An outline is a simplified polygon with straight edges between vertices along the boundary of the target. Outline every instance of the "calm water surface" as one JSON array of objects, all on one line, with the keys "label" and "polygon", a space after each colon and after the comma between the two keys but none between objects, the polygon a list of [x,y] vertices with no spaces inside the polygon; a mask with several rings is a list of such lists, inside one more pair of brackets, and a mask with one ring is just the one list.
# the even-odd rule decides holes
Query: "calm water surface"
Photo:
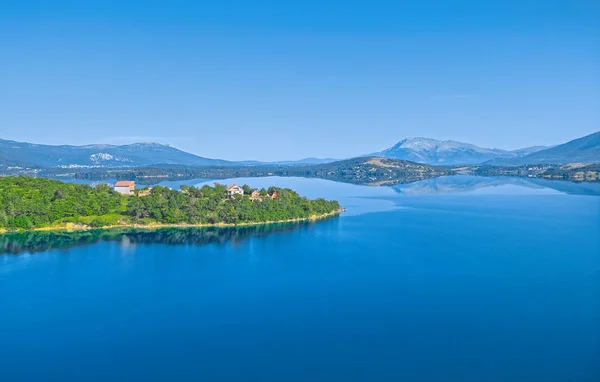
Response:
[{"label": "calm water surface", "polygon": [[519,381],[599,381],[600,372],[600,198],[594,187],[490,178],[453,177],[388,188],[363,187],[317,180],[280,178],[234,180],[239,184],[289,186],[310,197],[338,198],[347,211],[342,217],[317,223],[245,229],[93,233],[83,237],[0,236],[0,246],[6,253],[0,259],[0,381]]}]

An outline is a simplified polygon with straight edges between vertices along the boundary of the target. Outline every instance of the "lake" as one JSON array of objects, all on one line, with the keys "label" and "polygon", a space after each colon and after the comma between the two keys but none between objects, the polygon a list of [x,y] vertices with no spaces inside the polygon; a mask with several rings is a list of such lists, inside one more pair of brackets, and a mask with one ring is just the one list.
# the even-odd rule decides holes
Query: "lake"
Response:
[{"label": "lake", "polygon": [[[335,198],[348,210],[338,218],[312,223],[236,228],[141,231],[98,231],[69,234],[24,234],[0,236],[0,371],[0,381],[484,381],[599,381],[600,374],[600,190],[596,185],[521,179],[456,176],[391,187],[366,187],[314,179],[270,178],[219,180],[258,187],[275,185],[293,188],[304,196]],[[182,182],[165,182],[175,188]]]}]

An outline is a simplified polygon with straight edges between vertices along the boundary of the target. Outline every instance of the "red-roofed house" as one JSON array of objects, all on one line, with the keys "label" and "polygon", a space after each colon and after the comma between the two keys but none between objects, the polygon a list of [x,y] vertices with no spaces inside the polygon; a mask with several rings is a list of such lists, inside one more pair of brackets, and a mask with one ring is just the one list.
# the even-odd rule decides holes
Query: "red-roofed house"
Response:
[{"label": "red-roofed house", "polygon": [[114,188],[115,191],[120,193],[124,195],[129,195],[134,191],[135,187],[135,182],[133,181],[119,181],[115,183]]},{"label": "red-roofed house", "polygon": [[236,195],[243,195],[244,193],[243,188],[234,184],[227,189],[227,193],[228,197],[232,197]]}]

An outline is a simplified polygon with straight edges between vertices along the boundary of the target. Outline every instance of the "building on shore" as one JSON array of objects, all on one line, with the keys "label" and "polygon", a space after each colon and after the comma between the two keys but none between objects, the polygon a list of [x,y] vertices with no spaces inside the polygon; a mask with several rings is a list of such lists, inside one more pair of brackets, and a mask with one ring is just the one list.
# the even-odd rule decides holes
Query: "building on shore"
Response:
[{"label": "building on shore", "polygon": [[251,193],[250,200],[262,200],[262,199],[258,190],[255,190]]},{"label": "building on shore", "polygon": [[244,193],[244,191],[242,187],[238,186],[235,184],[234,184],[228,188],[227,191],[227,196],[229,197],[233,197],[236,195],[243,195]]},{"label": "building on shore", "polygon": [[119,193],[125,195],[130,195],[135,189],[135,182],[133,181],[117,181],[114,186],[114,190]]}]

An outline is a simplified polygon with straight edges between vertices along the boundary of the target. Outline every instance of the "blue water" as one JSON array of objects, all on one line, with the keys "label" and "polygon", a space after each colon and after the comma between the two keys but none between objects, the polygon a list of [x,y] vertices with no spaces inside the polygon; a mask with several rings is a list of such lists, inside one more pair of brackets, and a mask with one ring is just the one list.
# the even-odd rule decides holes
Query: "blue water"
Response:
[{"label": "blue water", "polygon": [[600,381],[600,196],[567,194],[548,185],[501,182],[457,178],[388,188],[358,186],[304,179],[248,179],[236,183],[288,185],[309,196],[323,195],[338,198],[349,211],[340,218],[265,231],[203,231],[192,234],[167,232],[123,235],[63,249],[0,255],[0,381],[492,381]]}]

